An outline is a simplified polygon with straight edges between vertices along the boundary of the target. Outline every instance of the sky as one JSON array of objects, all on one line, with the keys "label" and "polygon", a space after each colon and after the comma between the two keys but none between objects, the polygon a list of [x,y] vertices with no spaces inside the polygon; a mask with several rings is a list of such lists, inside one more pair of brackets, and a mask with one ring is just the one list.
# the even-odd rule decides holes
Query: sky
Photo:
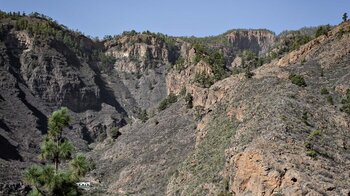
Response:
[{"label": "sky", "polygon": [[0,0],[0,10],[8,12],[11,11],[24,11],[25,13],[38,12],[49,16],[60,23],[74,30],[78,30],[82,32],[86,35],[102,37],[106,35],[116,35],[126,31],[135,30],[139,32],[148,30],[152,32],[160,32],[168,35],[179,36],[196,36],[200,37],[221,34],[231,29],[240,28],[250,29],[259,28],[264,28],[279,33],[284,30],[294,30],[304,27],[315,26],[323,24],[329,24],[334,25],[340,23],[344,12],[348,12],[350,17],[350,0]]}]

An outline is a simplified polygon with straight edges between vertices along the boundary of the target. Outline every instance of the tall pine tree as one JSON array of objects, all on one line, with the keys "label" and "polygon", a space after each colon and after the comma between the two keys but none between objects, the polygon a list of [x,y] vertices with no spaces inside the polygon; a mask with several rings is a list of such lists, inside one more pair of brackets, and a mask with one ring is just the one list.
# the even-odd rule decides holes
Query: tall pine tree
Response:
[{"label": "tall pine tree", "polygon": [[[79,195],[79,191],[75,183],[89,171],[89,165],[84,155],[77,155],[73,160],[72,157],[74,150],[74,146],[68,139],[63,137],[63,130],[69,125],[70,119],[67,108],[62,108],[52,113],[53,114],[49,117],[48,124],[48,133],[45,137],[41,145],[41,158],[47,162],[44,166],[34,165],[27,170],[25,174],[25,181],[32,186],[32,191],[30,195],[40,196],[47,195],[63,196],[66,195]],[[60,165],[69,160],[71,160],[69,164],[69,169],[60,168]]]}]

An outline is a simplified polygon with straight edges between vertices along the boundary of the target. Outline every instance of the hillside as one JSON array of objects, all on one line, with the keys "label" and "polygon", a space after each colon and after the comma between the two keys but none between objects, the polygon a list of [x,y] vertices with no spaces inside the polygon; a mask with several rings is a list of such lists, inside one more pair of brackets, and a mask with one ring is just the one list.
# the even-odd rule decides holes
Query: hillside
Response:
[{"label": "hillside", "polygon": [[41,163],[37,158],[40,142],[47,130],[47,119],[50,113],[62,106],[68,107],[73,120],[65,136],[71,139],[78,150],[88,156],[94,167],[84,180],[92,182],[94,188],[83,193],[87,195],[316,195],[349,195],[350,157],[349,145],[350,117],[349,111],[350,95],[350,23],[346,22],[318,33],[314,29],[288,32],[278,36],[267,30],[232,30],[216,37],[202,38],[171,37],[158,33],[132,31],[100,41],[91,39],[78,32],[69,29],[50,18],[36,13],[26,16],[16,14],[0,13],[0,78],[1,82],[0,133],[0,194],[25,194],[29,190],[22,180],[24,170],[34,162]]}]

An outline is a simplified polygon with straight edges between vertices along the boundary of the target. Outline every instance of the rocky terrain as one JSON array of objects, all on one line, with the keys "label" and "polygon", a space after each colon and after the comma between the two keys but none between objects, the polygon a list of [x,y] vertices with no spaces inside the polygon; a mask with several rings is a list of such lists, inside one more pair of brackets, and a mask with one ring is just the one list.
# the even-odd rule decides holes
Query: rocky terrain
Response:
[{"label": "rocky terrain", "polygon": [[293,32],[279,37],[267,30],[232,30],[218,36],[203,38],[172,37],[148,32],[139,33],[132,31],[100,41],[91,39],[78,32],[72,31],[43,15],[33,14],[29,16],[0,13],[0,103],[0,193],[5,195],[14,194],[24,195],[30,189],[22,181],[23,172],[31,163],[40,162],[37,158],[40,142],[47,130],[47,119],[50,113],[62,106],[68,107],[73,120],[66,134],[80,151],[86,153],[95,168],[83,179],[93,183],[93,188],[85,195],[342,195],[350,195],[350,153],[349,149],[350,111],[350,77],[350,22],[345,22],[316,36],[313,29],[306,34]]}]

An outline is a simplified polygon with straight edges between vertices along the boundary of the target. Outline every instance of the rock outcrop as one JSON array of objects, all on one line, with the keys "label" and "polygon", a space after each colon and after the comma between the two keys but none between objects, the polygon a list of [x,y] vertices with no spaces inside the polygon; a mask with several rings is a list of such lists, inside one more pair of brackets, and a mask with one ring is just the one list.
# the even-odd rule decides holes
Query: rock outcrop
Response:
[{"label": "rock outcrop", "polygon": [[[210,94],[219,89],[225,89],[224,95],[210,101],[214,105],[206,104],[208,113],[204,116],[197,133],[197,143],[193,154],[188,157],[180,166],[169,182],[167,189],[168,195],[216,195],[220,193],[231,195],[345,195],[349,194],[349,183],[343,180],[349,175],[349,154],[347,140],[350,129],[350,116],[339,110],[345,91],[336,89],[349,88],[349,65],[350,59],[348,54],[350,34],[339,35],[339,29],[347,29],[350,23],[344,23],[325,36],[315,39],[323,39],[322,43],[314,45],[314,41],[287,55],[283,59],[290,63],[280,64],[281,60],[276,60],[257,69],[252,79],[248,79],[239,75],[230,77],[213,85],[205,96],[209,100]],[[302,74],[307,84],[305,88],[291,83],[288,77],[292,73]],[[221,151],[213,153],[206,147],[208,143],[214,148]],[[321,93],[322,88],[330,89],[328,97]],[[293,54],[302,54],[308,57],[305,63],[301,61],[305,56],[297,57]],[[221,137],[222,132],[226,132],[225,137]]]},{"label": "rock outcrop", "polygon": [[234,30],[232,31],[231,31],[225,35],[232,46],[241,50],[251,50],[257,53],[262,54],[266,53],[274,44],[276,40],[276,38],[275,34],[270,31],[266,30]]}]

